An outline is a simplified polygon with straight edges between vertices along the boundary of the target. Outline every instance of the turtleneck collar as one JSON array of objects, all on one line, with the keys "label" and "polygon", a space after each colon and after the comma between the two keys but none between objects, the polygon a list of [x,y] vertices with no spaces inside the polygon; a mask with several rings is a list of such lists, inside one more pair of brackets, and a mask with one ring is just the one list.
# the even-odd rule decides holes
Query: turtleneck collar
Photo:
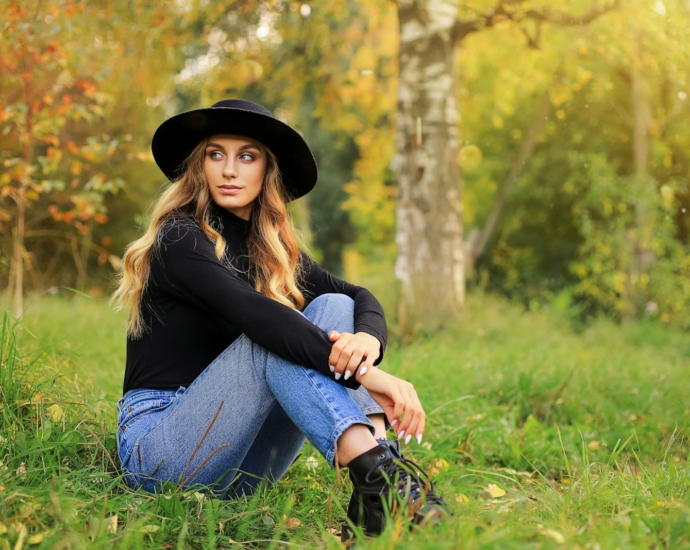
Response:
[{"label": "turtleneck collar", "polygon": [[224,236],[229,232],[234,233],[238,232],[241,234],[246,236],[251,227],[251,220],[245,220],[214,203],[211,206],[211,216],[214,221],[218,223],[218,229]]}]

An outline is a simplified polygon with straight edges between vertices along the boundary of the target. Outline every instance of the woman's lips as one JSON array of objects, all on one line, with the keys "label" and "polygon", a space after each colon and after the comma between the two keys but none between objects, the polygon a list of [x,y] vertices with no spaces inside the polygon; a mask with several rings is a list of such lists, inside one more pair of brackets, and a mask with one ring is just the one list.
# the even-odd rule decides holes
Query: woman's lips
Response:
[{"label": "woman's lips", "polygon": [[231,185],[222,185],[224,186],[219,186],[218,189],[222,194],[228,195],[232,195],[236,194],[242,190],[242,188],[237,186]]}]

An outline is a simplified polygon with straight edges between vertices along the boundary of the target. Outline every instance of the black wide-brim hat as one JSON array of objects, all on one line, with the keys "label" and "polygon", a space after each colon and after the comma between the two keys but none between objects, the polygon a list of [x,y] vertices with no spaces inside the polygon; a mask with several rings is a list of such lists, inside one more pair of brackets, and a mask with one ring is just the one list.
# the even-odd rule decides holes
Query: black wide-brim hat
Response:
[{"label": "black wide-brim hat", "polygon": [[174,116],[162,123],[155,132],[152,142],[152,151],[155,161],[166,176],[174,182],[183,174],[186,160],[194,149],[203,139],[219,134],[243,136],[256,140],[268,148],[277,157],[283,183],[290,200],[303,196],[313,189],[316,183],[318,174],[315,160],[310,149],[300,134],[287,124],[275,118],[269,110],[260,105],[240,99],[229,99],[218,102],[210,107],[186,112]]}]

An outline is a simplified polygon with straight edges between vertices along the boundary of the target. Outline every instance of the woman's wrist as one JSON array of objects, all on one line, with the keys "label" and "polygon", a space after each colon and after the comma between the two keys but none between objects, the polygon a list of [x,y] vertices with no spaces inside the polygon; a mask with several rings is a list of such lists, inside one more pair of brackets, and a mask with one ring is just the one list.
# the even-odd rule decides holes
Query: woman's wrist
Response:
[{"label": "woman's wrist", "polygon": [[356,371],[355,376],[355,380],[366,387],[366,381],[377,377],[379,372],[378,368],[374,367],[367,367],[363,365]]}]

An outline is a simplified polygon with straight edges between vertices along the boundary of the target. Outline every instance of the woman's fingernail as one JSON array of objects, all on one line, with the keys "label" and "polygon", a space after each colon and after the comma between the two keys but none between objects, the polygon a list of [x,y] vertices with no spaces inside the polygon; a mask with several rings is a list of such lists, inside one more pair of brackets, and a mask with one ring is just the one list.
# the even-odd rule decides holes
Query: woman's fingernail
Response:
[{"label": "woman's fingernail", "polygon": [[422,438],[422,434],[420,434],[417,436],[417,440],[418,444],[421,444]]},{"label": "woman's fingernail", "polygon": [[398,433],[398,440],[399,440],[404,436],[405,432],[403,429],[402,431]]},{"label": "woman's fingernail", "polygon": [[335,380],[339,380],[341,377],[341,373],[336,373],[335,376]]},{"label": "woman's fingernail", "polygon": [[329,370],[330,368],[331,373],[333,373],[335,369],[335,366],[331,365],[329,365]]},{"label": "woman's fingernail", "polygon": [[360,376],[365,374],[367,371],[368,370],[367,367],[362,367],[364,368],[361,368],[359,372],[360,374]]},{"label": "woman's fingernail", "polygon": [[405,443],[406,445],[410,443],[409,442],[412,436],[412,434],[408,434],[405,439]]},{"label": "woman's fingernail", "polygon": [[350,378],[351,374],[351,373],[348,369],[345,373],[344,378],[344,380],[348,380]]},{"label": "woman's fingernail", "polygon": [[398,420],[396,419],[394,419],[390,424],[391,427],[393,427],[397,424]]}]

